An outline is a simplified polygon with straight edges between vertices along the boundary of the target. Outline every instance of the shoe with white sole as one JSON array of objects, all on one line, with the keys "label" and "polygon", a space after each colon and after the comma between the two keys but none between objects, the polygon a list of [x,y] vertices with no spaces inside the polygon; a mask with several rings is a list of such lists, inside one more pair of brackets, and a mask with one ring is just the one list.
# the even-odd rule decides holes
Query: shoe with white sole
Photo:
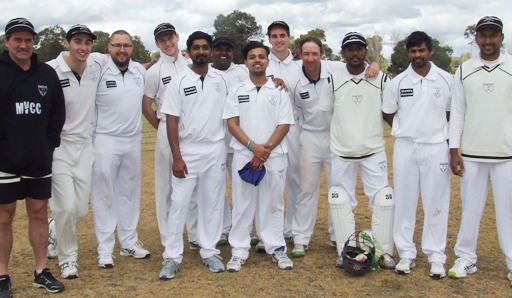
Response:
[{"label": "shoe with white sole", "polygon": [[308,245],[301,244],[299,243],[295,243],[292,252],[292,257],[298,258],[296,257],[302,257],[306,255],[306,250],[308,250]]},{"label": "shoe with white sole", "polygon": [[109,269],[114,267],[114,258],[112,254],[101,254],[97,257],[98,259],[98,266],[101,268]]},{"label": "shoe with white sole", "polygon": [[266,252],[265,247],[263,240],[261,240],[256,244],[255,248],[256,252],[263,253],[265,253]]},{"label": "shoe with white sole", "polygon": [[142,243],[139,241],[137,241],[132,248],[122,248],[120,251],[120,255],[123,256],[130,256],[136,259],[142,259],[149,258],[150,256],[150,252],[144,248]]},{"label": "shoe with white sole", "polygon": [[228,244],[228,234],[226,233],[222,233],[220,238],[218,242],[217,243],[218,246],[222,246]]},{"label": "shoe with white sole", "polygon": [[79,274],[78,273],[78,265],[76,261],[70,261],[60,264],[61,273],[61,277],[65,278],[66,279],[73,279],[78,278]]},{"label": "shoe with white sole", "polygon": [[174,278],[176,274],[179,270],[180,268],[180,264],[175,261],[171,259],[165,259],[162,263],[162,268],[159,274],[159,278],[162,280],[166,280]]},{"label": "shoe with white sole", "polygon": [[444,267],[444,264],[440,262],[432,262],[431,265],[429,274],[432,279],[441,279],[446,277],[446,271]]},{"label": "shoe with white sole", "polygon": [[211,272],[216,273],[220,273],[224,271],[225,270],[224,265],[222,262],[222,258],[220,256],[216,255],[203,259],[203,264],[208,267]]},{"label": "shoe with white sole", "polygon": [[454,265],[448,272],[448,276],[454,278],[463,278],[467,276],[468,274],[472,274],[476,272],[477,270],[476,264],[470,262],[463,258],[459,258],[455,260]]},{"label": "shoe with white sole", "polygon": [[285,247],[281,247],[277,249],[276,249],[272,255],[272,261],[278,264],[278,267],[284,270],[292,270],[293,268],[293,263],[288,257],[284,251]]},{"label": "shoe with white sole", "polygon": [[411,269],[415,268],[415,259],[406,258],[402,258],[399,263],[395,266],[395,272],[400,275],[402,275],[409,274],[411,271]]},{"label": "shoe with white sole", "polygon": [[230,260],[227,264],[227,271],[230,272],[238,272],[240,271],[242,266],[245,264],[246,260],[243,259],[236,256],[232,256]]}]

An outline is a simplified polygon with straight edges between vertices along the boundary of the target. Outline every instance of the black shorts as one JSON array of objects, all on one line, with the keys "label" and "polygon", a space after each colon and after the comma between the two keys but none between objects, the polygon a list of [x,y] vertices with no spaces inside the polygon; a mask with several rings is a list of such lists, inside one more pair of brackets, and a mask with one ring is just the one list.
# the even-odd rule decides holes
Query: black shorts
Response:
[{"label": "black shorts", "polygon": [[0,204],[9,204],[21,199],[30,198],[38,200],[48,200],[51,196],[51,189],[52,181],[51,177],[39,178],[26,178],[14,175],[7,177],[3,177],[0,180]]}]

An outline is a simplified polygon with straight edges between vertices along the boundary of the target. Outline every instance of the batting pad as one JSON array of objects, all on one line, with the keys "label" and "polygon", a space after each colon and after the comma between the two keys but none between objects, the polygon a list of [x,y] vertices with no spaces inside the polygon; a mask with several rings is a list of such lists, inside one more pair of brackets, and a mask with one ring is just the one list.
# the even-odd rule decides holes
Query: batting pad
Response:
[{"label": "batting pad", "polygon": [[393,232],[392,234],[393,229],[394,207],[395,203],[393,189],[389,186],[378,191],[374,198],[374,204],[372,216],[372,230],[376,239],[381,246],[384,252],[392,256],[394,249]]},{"label": "batting pad", "polygon": [[328,196],[329,210],[333,223],[337,247],[338,256],[341,256],[344,245],[350,235],[355,232],[355,222],[349,196],[345,189],[339,186],[332,186],[329,190]]}]

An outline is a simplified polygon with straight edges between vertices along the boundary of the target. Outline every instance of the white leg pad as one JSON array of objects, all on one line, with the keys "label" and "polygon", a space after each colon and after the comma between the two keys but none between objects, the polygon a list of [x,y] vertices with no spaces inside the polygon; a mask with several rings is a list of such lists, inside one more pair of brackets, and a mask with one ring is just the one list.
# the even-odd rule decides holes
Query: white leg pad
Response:
[{"label": "white leg pad", "polygon": [[382,248],[384,253],[390,254],[392,256],[394,251],[393,230],[393,225],[394,209],[395,203],[393,189],[388,186],[378,191],[374,198],[374,202],[372,218],[372,230],[377,241]]},{"label": "white leg pad", "polygon": [[338,255],[341,256],[342,251],[345,243],[351,234],[355,233],[355,224],[354,215],[348,193],[342,186],[332,186],[329,190],[328,198],[330,214],[333,222]]}]

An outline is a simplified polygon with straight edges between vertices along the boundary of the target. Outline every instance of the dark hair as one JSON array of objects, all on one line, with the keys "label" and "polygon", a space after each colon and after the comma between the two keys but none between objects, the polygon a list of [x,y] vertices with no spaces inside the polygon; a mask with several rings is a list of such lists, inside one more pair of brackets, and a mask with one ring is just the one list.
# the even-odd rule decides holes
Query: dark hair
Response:
[{"label": "dark hair", "polygon": [[204,32],[200,31],[195,31],[189,36],[186,43],[187,45],[187,51],[190,51],[192,45],[195,40],[204,39],[206,40],[210,47],[212,47],[212,37],[208,34]]},{"label": "dark hair", "polygon": [[303,38],[302,38],[299,43],[299,50],[302,54],[302,49],[304,44],[308,42],[312,42],[319,46],[320,50],[320,53],[323,54],[324,52],[322,43],[320,39],[314,36],[307,36]]},{"label": "dark hair", "polygon": [[411,47],[416,46],[420,46],[424,43],[425,43],[429,51],[432,51],[433,46],[432,43],[432,38],[425,33],[426,32],[418,31],[414,31],[416,32],[413,32],[407,37],[406,42],[406,48],[408,51]]},{"label": "dark hair", "polygon": [[270,53],[270,49],[261,42],[257,41],[249,41],[244,47],[242,50],[242,54],[244,58],[244,60],[247,60],[248,55],[249,51],[250,51],[257,48],[262,48],[266,51],[267,57]]}]

